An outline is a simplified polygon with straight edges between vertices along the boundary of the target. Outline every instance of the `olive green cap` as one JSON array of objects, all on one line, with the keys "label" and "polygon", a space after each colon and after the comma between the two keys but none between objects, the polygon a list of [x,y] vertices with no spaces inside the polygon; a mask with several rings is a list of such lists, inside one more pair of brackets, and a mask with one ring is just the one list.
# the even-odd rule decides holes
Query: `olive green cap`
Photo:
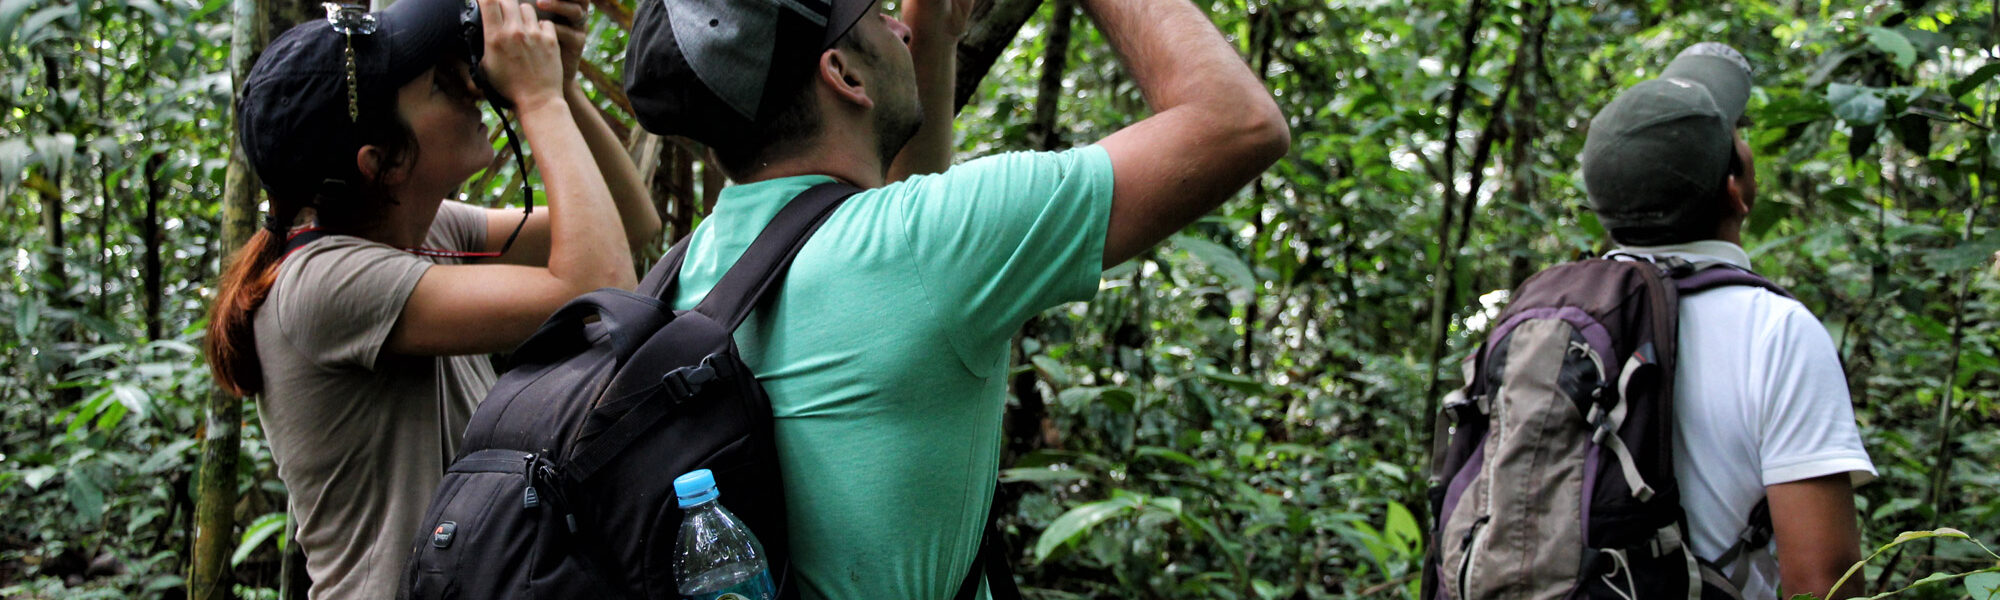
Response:
[{"label": "olive green cap", "polygon": [[1671,239],[1692,219],[1702,218],[1700,202],[1717,197],[1735,158],[1734,128],[1742,123],[1752,83],[1750,67],[1742,55],[1724,44],[1707,42],[1690,47],[1679,54],[1657,78],[1634,84],[1602,109],[1591,121],[1581,158],[1584,183],[1591,204],[1605,228],[1626,243],[1662,243],[1687,240]]}]

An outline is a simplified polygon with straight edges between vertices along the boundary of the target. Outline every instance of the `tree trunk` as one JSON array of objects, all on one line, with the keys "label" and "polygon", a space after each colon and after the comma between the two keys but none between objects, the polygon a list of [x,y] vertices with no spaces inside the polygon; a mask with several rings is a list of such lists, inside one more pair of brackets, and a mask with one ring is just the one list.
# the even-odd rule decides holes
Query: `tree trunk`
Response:
[{"label": "tree trunk", "polygon": [[[215,600],[233,596],[228,562],[235,540],[234,512],[238,496],[237,466],[240,450],[241,400],[217,387],[204,400],[205,423],[196,500],[195,529],[188,587],[192,600]],[[225,175],[221,245],[226,253],[244,245],[256,231],[258,181],[247,164],[233,125],[236,116],[231,108],[230,158]],[[290,24],[265,21],[278,16],[271,0],[234,0],[230,67],[238,90],[254,58],[268,40],[268,31],[285,29]],[[286,15],[298,18],[302,10],[293,5]]]},{"label": "tree trunk", "polygon": [[[1057,117],[1067,64],[1076,0],[1053,0],[1052,8],[1043,61],[1044,69],[1039,80],[1033,122],[1029,129],[1030,140],[1042,151],[1052,151],[1061,147],[1062,132],[1057,124]],[[973,80],[973,88],[977,87],[977,80]],[[968,94],[970,90],[961,90]]]},{"label": "tree trunk", "polygon": [[144,215],[139,227],[143,245],[143,305],[146,333],[148,341],[156,341],[162,338],[163,266],[161,257],[162,245],[159,218],[159,204],[164,192],[165,183],[159,175],[167,159],[166,152],[155,152],[149,157],[144,171],[145,185],[147,192]]}]

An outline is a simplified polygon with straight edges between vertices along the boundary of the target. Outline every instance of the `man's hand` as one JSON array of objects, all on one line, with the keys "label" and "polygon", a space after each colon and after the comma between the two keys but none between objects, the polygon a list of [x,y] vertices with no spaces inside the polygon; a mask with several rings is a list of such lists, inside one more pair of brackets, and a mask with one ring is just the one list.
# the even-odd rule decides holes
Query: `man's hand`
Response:
[{"label": "man's hand", "polygon": [[588,5],[582,0],[536,0],[536,8],[549,16],[554,27],[561,54],[563,81],[566,86],[575,82],[583,49],[587,41],[588,23]]},{"label": "man's hand", "polygon": [[911,28],[913,38],[935,38],[939,41],[957,42],[968,31],[970,15],[974,4],[973,0],[907,0],[902,7],[901,20]]}]

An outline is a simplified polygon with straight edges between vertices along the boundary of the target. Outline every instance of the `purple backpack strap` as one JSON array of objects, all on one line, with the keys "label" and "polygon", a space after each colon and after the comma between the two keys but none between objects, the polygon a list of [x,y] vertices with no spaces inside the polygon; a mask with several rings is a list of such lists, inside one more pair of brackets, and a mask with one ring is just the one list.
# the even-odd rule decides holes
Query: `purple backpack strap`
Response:
[{"label": "purple backpack strap", "polygon": [[1688,275],[1675,277],[1676,286],[1683,296],[1724,286],[1746,286],[1762,288],[1787,298],[1795,297],[1780,286],[1749,270],[1724,263],[1706,263],[1694,265],[1694,272]]}]

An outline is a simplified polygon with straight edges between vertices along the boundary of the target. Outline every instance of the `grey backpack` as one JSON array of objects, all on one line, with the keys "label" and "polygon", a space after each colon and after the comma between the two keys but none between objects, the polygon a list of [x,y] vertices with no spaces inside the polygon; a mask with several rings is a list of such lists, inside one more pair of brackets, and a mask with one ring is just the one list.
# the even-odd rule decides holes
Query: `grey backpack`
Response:
[{"label": "grey backpack", "polygon": [[1725,579],[1716,568],[1770,541],[1769,511],[1761,505],[1737,545],[1713,564],[1698,559],[1690,549],[1673,463],[1673,389],[1680,296],[1722,286],[1753,285],[1790,297],[1786,291],[1749,271],[1724,264],[1618,256],[1557,265],[1524,281],[1467,367],[1467,385],[1444,401],[1451,428],[1433,454],[1430,507],[1434,522],[1424,575],[1423,600],[1735,599],[1743,582]]}]

